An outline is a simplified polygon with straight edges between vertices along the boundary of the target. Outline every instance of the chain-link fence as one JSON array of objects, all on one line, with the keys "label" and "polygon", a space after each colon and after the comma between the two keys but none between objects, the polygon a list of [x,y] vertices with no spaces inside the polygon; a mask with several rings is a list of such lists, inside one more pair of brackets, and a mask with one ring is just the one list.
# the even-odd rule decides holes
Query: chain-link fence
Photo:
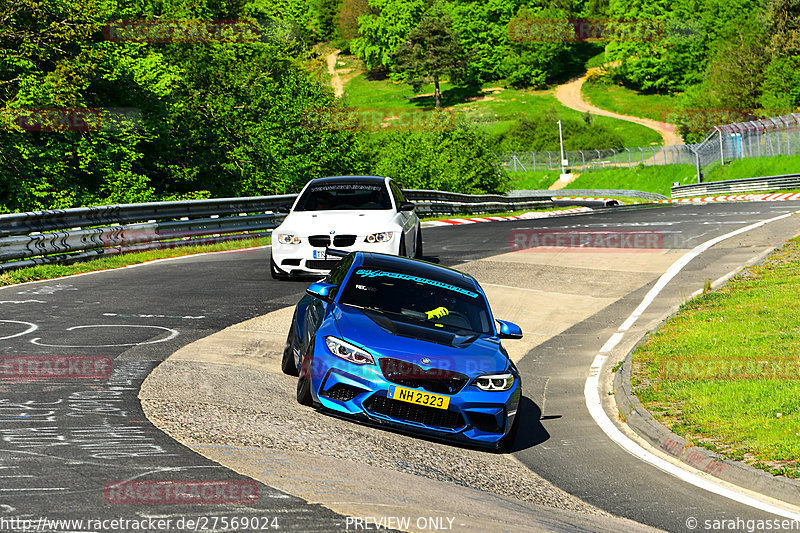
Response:
[{"label": "chain-link fence", "polygon": [[704,175],[716,167],[739,159],[765,157],[784,155],[795,155],[800,153],[800,114],[790,114],[782,116],[724,125],[715,127],[701,144],[696,145],[698,172]]},{"label": "chain-link fence", "polygon": [[[659,147],[655,146],[618,149],[566,151],[564,168],[576,172],[583,172],[606,168],[630,168],[642,164],[649,166],[658,165],[689,164],[695,164],[695,157],[689,146],[684,145]],[[561,154],[557,151],[544,151],[540,152],[529,151],[525,152],[514,152],[497,156],[508,171],[534,171],[561,170]]]},{"label": "chain-link fence", "polygon": [[[639,165],[651,166],[662,165],[689,164],[696,166],[698,181],[715,167],[738,159],[784,155],[794,155],[800,153],[800,114],[790,114],[785,116],[761,119],[741,123],[729,124],[715,127],[702,143],[697,144],[666,146],[652,146],[620,149],[566,151],[564,155],[563,169],[576,173],[608,168],[629,168]],[[509,153],[497,157],[508,171],[560,171],[562,167],[560,151],[527,151]]]}]

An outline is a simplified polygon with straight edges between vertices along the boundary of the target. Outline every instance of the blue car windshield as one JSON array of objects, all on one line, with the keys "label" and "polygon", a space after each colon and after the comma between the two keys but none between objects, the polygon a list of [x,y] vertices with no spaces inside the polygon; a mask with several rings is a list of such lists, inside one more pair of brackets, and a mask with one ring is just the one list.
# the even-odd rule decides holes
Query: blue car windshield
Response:
[{"label": "blue car windshield", "polygon": [[385,314],[392,320],[415,323],[426,327],[454,331],[463,331],[489,335],[493,334],[488,306],[483,295],[471,289],[441,281],[411,274],[363,268],[358,268],[353,272],[342,292],[339,303]]},{"label": "blue car windshield", "polygon": [[329,183],[309,186],[298,200],[294,208],[295,211],[349,210],[384,210],[392,208],[390,198],[385,186],[379,183]]}]

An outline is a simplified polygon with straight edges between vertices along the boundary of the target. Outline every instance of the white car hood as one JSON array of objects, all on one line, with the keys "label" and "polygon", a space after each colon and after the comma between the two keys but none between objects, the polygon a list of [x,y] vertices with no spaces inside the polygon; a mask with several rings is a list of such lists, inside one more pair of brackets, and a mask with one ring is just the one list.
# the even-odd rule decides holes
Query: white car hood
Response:
[{"label": "white car hood", "polygon": [[332,232],[336,234],[353,234],[362,236],[381,231],[397,230],[397,224],[392,221],[396,212],[392,210],[354,211],[297,211],[290,213],[275,232],[282,231],[291,232],[301,237],[311,235],[323,235]]}]

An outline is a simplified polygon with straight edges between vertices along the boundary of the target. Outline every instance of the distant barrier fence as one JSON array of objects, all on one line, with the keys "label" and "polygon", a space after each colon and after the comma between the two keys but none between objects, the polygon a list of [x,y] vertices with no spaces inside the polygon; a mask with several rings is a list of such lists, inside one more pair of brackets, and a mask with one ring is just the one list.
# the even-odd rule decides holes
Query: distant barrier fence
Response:
[{"label": "distant barrier fence", "polygon": [[744,122],[728,124],[715,127],[708,135],[705,140],[694,147],[697,157],[698,176],[709,173],[713,168],[740,159],[800,154],[800,114],[791,114],[782,116],[758,119]]},{"label": "distant barrier fence", "polygon": [[671,187],[671,198],[679,198],[709,195],[732,194],[757,191],[771,191],[793,189],[800,189],[800,174],[785,175],[742,179],[713,182],[709,182]]},{"label": "distant barrier fence", "polygon": [[[286,216],[277,209],[282,205],[292,203],[297,195],[269,196],[129,204],[5,214],[0,214],[0,272],[40,264],[67,263],[130,252],[227,242],[267,236]],[[406,197],[417,204],[417,212],[421,215],[468,213],[486,213],[546,207],[554,204],[548,197],[506,197],[498,195],[469,195],[439,191],[406,190]]]},{"label": "distant barrier fence", "polygon": [[[713,168],[740,159],[800,154],[800,114],[794,113],[787,115],[716,126],[701,143],[669,146],[651,146],[619,149],[566,151],[564,168],[574,172],[585,172],[608,168],[631,168],[638,165],[651,166],[686,164],[695,166],[698,184]],[[557,151],[527,151],[513,152],[495,156],[508,171],[561,171],[561,153]]]},{"label": "distant barrier fence", "polygon": [[[692,149],[693,145],[678,145],[674,146],[653,146],[621,149],[589,150],[569,151],[565,152],[566,163],[564,168],[574,172],[584,172],[608,168],[632,168],[642,164],[646,166],[685,164],[695,165],[696,161],[695,155]],[[514,172],[523,171],[561,171],[560,153],[556,151],[527,151],[525,152],[513,152],[496,156],[505,169]]]}]

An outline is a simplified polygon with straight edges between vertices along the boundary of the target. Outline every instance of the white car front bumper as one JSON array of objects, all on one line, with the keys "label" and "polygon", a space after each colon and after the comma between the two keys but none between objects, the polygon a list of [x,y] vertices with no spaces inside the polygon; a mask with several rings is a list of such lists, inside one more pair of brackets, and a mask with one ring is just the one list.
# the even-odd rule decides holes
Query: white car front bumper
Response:
[{"label": "white car front bumper", "polygon": [[[301,244],[282,244],[273,239],[272,250],[272,257],[276,268],[283,274],[316,275],[324,276],[332,269],[341,258],[325,256],[325,247],[310,245],[308,237],[301,237]],[[330,248],[346,251],[360,251],[393,254],[397,255],[399,247],[397,233],[389,242],[373,243],[365,243],[366,236],[357,236],[354,244],[350,246],[337,246],[331,243]]]}]

